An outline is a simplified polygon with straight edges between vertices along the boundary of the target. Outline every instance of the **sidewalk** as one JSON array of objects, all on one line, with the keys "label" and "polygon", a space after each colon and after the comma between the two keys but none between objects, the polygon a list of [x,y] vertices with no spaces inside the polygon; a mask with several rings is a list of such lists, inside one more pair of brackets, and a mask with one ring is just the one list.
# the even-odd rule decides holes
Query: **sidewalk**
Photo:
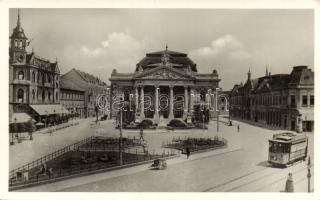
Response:
[{"label": "sidewalk", "polygon": [[92,121],[91,117],[90,119],[82,119],[78,126],[73,126],[56,131],[51,134],[47,133],[48,134],[33,134],[33,140],[25,140],[20,143],[14,145],[9,147],[9,170],[11,170],[26,164],[41,157],[51,153],[64,147],[71,144],[83,139],[91,136],[95,134],[95,131],[87,125]]}]

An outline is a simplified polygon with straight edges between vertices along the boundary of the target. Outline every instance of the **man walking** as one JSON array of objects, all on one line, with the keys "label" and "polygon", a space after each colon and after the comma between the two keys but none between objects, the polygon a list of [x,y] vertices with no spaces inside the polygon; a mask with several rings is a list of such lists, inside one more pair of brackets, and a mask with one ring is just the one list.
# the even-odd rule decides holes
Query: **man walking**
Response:
[{"label": "man walking", "polygon": [[188,159],[190,155],[190,150],[188,146],[186,149],[187,159]]},{"label": "man walking", "polygon": [[237,126],[237,131],[240,132],[240,125]]}]

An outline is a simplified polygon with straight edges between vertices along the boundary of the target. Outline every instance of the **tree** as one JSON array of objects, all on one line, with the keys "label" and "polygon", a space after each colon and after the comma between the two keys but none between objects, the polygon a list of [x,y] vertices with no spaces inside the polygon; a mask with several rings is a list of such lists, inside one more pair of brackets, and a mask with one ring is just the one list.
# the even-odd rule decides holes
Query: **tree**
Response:
[{"label": "tree", "polygon": [[24,132],[25,132],[25,124],[23,123],[19,123],[17,124],[18,130],[19,133]]}]

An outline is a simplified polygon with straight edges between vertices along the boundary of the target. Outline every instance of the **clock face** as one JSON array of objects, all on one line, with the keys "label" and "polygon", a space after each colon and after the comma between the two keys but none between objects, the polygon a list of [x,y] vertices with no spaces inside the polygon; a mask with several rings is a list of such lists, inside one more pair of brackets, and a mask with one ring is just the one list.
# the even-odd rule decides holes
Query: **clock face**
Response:
[{"label": "clock face", "polygon": [[17,58],[18,62],[23,62],[24,60],[24,55],[22,54],[17,54]]}]

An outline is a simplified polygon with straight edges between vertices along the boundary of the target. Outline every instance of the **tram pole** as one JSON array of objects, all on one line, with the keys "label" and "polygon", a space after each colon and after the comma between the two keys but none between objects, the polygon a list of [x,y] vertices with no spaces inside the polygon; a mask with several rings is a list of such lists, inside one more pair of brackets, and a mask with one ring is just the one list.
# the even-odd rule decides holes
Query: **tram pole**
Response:
[{"label": "tram pole", "polygon": [[309,155],[308,159],[308,163],[307,166],[308,172],[307,176],[308,180],[308,193],[310,193],[311,192],[310,187],[311,172],[311,160]]},{"label": "tram pole", "polygon": [[120,108],[120,125],[119,130],[120,130],[119,145],[119,159],[120,163],[119,163],[121,167],[123,165],[123,161],[122,148],[122,108]]}]

